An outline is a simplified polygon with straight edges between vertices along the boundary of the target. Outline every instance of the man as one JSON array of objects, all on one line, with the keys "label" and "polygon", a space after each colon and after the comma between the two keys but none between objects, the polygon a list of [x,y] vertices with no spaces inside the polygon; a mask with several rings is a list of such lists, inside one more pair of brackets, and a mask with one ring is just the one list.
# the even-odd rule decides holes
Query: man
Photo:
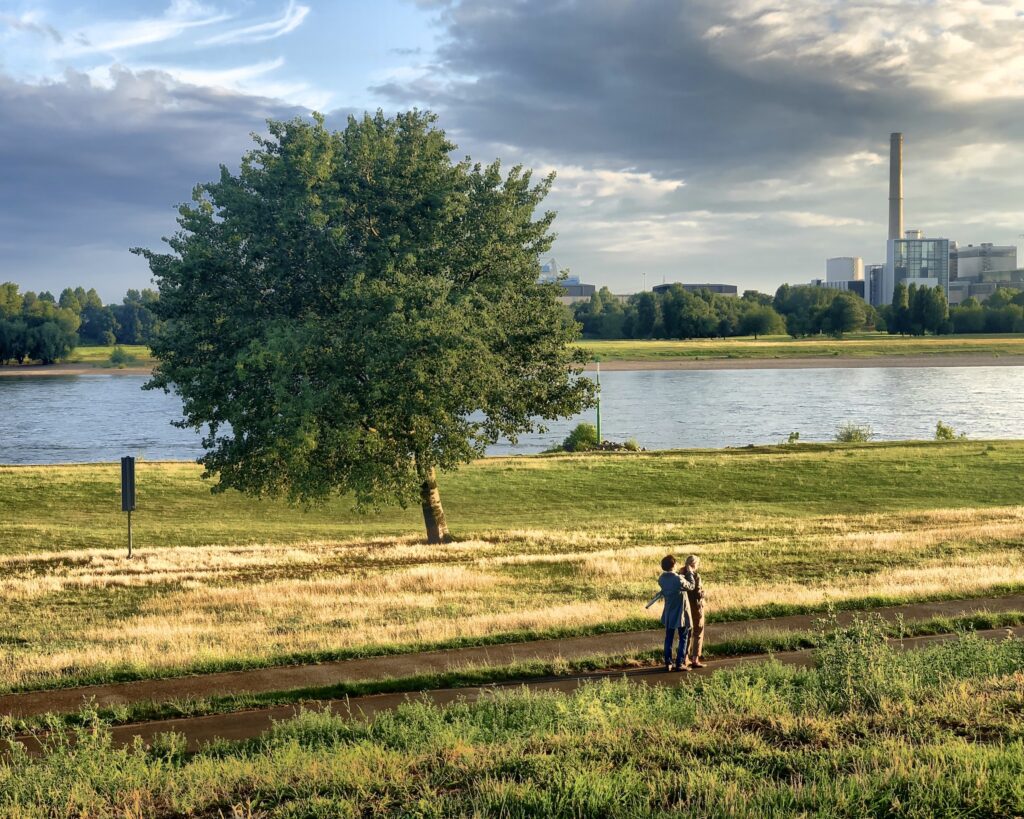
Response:
[{"label": "man", "polygon": [[705,591],[699,572],[700,559],[694,555],[689,555],[686,559],[682,576],[690,586],[686,591],[692,620],[692,628],[689,646],[689,659],[692,667],[697,668],[705,667],[701,661],[703,652],[705,617]]},{"label": "man", "polygon": [[[662,573],[659,579],[660,592],[648,604],[649,608],[660,596],[665,600],[661,620],[666,630],[664,650],[664,660],[667,671],[678,671],[689,670],[686,660],[691,624],[689,605],[686,593],[694,588],[692,583],[674,571],[676,560],[674,556],[668,555],[661,560]],[[672,663],[672,646],[677,632],[679,637],[675,664]]]}]

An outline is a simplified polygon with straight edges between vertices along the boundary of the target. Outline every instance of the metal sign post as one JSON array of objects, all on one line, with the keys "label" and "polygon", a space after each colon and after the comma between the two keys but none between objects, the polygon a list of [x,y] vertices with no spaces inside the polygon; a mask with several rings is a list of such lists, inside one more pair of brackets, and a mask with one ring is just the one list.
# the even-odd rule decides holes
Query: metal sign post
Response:
[{"label": "metal sign post", "polygon": [[121,458],[121,499],[122,511],[127,513],[128,551],[128,557],[132,558],[133,545],[131,515],[136,506],[135,457],[127,456]]}]

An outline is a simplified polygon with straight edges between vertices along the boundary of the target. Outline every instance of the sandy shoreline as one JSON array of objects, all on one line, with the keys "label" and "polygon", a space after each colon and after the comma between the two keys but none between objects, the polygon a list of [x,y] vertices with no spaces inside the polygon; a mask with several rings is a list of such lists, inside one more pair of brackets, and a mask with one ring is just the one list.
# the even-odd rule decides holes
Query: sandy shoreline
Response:
[{"label": "sandy shoreline", "polygon": [[[1024,355],[961,354],[937,355],[903,355],[856,358],[835,356],[825,357],[746,359],[692,359],[686,358],[634,361],[601,361],[601,371],[695,370],[751,370],[776,369],[857,368],[977,367],[982,366],[1024,366]],[[585,369],[592,372],[596,369],[595,364],[588,364]]]},{"label": "sandy shoreline", "polygon": [[[965,367],[994,366],[1024,366],[1024,355],[960,354],[938,355],[879,356],[867,358],[838,357],[773,358],[759,359],[684,358],[630,361],[605,361],[600,364],[603,371],[703,370],[752,370],[775,369]],[[121,368],[105,368],[86,363],[72,363],[55,365],[0,366],[0,377],[37,376],[142,375],[148,375],[153,371],[148,366],[136,366]],[[585,369],[592,372],[597,368],[594,364],[588,364]]]},{"label": "sandy shoreline", "polygon": [[45,376],[120,375],[149,375],[153,370],[147,366],[135,366],[120,368],[108,368],[100,367],[87,363],[64,363],[53,365],[38,365],[4,366],[0,367],[0,377]]}]

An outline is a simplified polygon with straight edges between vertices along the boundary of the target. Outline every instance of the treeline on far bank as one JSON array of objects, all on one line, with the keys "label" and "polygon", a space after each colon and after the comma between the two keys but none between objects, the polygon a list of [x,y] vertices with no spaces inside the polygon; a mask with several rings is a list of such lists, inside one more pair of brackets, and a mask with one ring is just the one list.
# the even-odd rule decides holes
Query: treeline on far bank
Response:
[{"label": "treeline on far bank", "polygon": [[160,325],[153,310],[159,295],[153,290],[129,290],[120,304],[104,305],[94,289],[65,288],[57,298],[50,292],[21,292],[17,283],[0,283],[0,363],[34,361],[49,364],[65,358],[81,343],[106,345],[119,344],[149,344]]},{"label": "treeline on far bank", "polygon": [[823,335],[839,337],[849,332],[878,331],[902,335],[994,333],[1024,333],[1024,291],[1000,289],[982,304],[970,297],[962,305],[950,308],[942,288],[899,284],[895,289],[893,303],[876,309],[855,293],[810,285],[781,285],[773,296],[748,289],[738,298],[705,290],[690,292],[677,285],[660,292],[645,291],[621,300],[604,287],[589,299],[571,306],[572,316],[582,325],[584,336],[596,339],[684,339],[787,334],[795,338]]}]

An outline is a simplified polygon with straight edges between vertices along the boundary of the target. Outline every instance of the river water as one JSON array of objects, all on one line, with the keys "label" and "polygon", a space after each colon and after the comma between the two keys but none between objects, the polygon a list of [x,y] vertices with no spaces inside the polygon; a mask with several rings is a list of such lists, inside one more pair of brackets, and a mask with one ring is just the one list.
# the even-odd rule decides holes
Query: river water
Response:
[{"label": "river water", "polygon": [[[602,431],[605,439],[623,441],[632,437],[647,449],[739,446],[783,441],[795,430],[803,441],[831,441],[837,426],[847,422],[871,425],[877,440],[931,438],[939,418],[972,438],[1024,438],[1024,367],[927,367],[903,368],[618,371],[602,373]],[[140,389],[147,377],[115,374],[61,377],[0,377],[0,463],[25,464],[113,461],[126,454],[153,460],[193,460],[201,454],[198,435],[170,425],[181,411],[177,397]],[[488,454],[536,453],[559,443],[578,420],[595,421],[593,409],[578,418],[551,423],[549,432],[524,436],[515,446],[499,442]]]}]

